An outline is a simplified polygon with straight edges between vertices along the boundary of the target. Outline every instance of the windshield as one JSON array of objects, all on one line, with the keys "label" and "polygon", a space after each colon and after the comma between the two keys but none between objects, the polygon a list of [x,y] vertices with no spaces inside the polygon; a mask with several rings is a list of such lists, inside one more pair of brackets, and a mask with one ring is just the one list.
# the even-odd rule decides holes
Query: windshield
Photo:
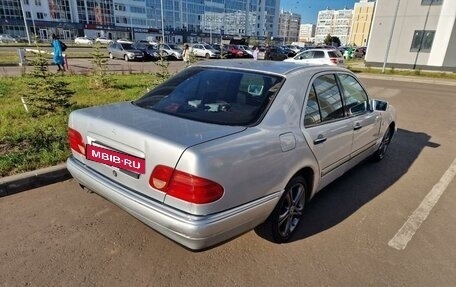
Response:
[{"label": "windshield", "polygon": [[173,44],[169,44],[168,46],[173,50],[179,50],[177,51],[181,50],[178,46]]},{"label": "windshield", "polygon": [[132,46],[132,44],[124,43],[122,44],[121,44],[124,49],[128,50],[129,49],[133,49]]},{"label": "windshield", "polygon": [[186,69],[133,103],[147,109],[197,121],[227,125],[249,125],[257,122],[264,113],[283,83],[284,78],[258,73],[224,69],[192,67]]}]

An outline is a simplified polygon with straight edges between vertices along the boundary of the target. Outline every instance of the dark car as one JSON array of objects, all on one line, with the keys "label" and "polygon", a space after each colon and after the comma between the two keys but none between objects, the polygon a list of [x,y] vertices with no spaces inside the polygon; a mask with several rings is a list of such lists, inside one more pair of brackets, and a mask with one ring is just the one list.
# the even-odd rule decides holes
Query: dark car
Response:
[{"label": "dark car", "polygon": [[108,46],[109,56],[111,59],[118,58],[124,59],[125,61],[136,60],[143,60],[144,58],[144,53],[140,50],[136,49],[132,47],[132,44],[128,43],[112,43]]},{"label": "dark car", "polygon": [[148,43],[149,42],[138,41],[133,44],[132,43],[132,48],[142,51],[146,60],[150,60],[155,61],[159,59],[160,57],[158,49],[154,46]]},{"label": "dark car", "polygon": [[274,47],[267,47],[265,53],[265,60],[283,61],[283,60],[288,58],[287,52],[280,47],[272,46]]},{"label": "dark car", "polygon": [[283,46],[280,48],[282,48],[285,53],[286,53],[288,57],[292,57],[296,56],[296,52],[288,47],[287,46]]}]

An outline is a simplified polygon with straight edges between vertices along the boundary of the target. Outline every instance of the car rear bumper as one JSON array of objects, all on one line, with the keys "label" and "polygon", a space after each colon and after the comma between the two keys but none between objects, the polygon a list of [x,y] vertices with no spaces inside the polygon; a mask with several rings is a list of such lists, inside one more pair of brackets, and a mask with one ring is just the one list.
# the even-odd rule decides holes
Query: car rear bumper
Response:
[{"label": "car rear bumper", "polygon": [[67,168],[74,178],[84,186],[111,201],[157,231],[188,248],[195,250],[203,249],[224,241],[251,229],[265,221],[274,208],[280,198],[281,192],[275,193],[246,204],[219,213],[203,216],[197,216],[185,213],[143,196],[139,193],[118,184],[99,174],[71,156],[67,161]]}]

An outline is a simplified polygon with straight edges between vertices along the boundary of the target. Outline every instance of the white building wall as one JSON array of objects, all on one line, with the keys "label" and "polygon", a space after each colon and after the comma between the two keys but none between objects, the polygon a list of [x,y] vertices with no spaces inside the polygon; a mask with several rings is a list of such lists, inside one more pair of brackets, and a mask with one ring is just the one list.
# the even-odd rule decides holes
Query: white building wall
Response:
[{"label": "white building wall", "polygon": [[[456,1],[452,0],[444,0],[442,5],[421,5],[421,0],[402,0],[400,1],[393,33],[391,31],[393,25],[397,0],[383,0],[377,2],[374,14],[374,19],[368,45],[367,53],[365,59],[367,63],[374,64],[383,64],[386,56],[388,41],[392,34],[391,45],[389,49],[387,60],[387,66],[402,67],[427,67],[456,66],[455,60],[447,60],[447,54],[452,54],[454,59],[454,50],[456,50],[454,35],[456,12]],[[430,51],[411,51],[411,47],[414,33],[422,30],[428,30],[435,31],[432,47]]]}]

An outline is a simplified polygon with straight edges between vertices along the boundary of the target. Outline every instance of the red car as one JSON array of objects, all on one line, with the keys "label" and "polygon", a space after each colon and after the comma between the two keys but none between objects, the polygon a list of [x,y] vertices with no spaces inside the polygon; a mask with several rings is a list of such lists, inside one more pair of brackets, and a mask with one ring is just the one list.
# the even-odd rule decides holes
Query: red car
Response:
[{"label": "red car", "polygon": [[244,58],[248,57],[248,53],[244,51],[239,49],[236,45],[227,45],[225,49],[226,49],[228,56],[229,57],[240,58]]}]

